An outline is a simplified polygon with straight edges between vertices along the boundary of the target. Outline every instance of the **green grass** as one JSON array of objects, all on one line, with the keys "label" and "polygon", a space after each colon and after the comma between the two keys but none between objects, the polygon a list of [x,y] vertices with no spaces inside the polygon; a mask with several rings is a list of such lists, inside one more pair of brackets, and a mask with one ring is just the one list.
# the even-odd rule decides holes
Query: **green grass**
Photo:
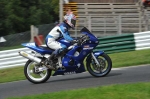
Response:
[{"label": "green grass", "polygon": [[121,84],[106,86],[97,87],[91,88],[72,90],[63,91],[59,92],[55,92],[51,93],[36,95],[14,98],[12,97],[7,99],[60,99],[61,96],[61,99],[150,99],[150,83],[134,83],[132,84]]},{"label": "green grass", "polygon": [[25,78],[23,68],[23,66],[20,67],[10,68],[0,70],[0,83],[9,82],[21,80],[24,80]]},{"label": "green grass", "polygon": [[[119,53],[109,54],[110,58],[111,57],[113,65],[113,68],[120,67],[130,66],[137,65],[150,64],[150,49],[146,50],[135,51],[125,52]],[[5,69],[1,69],[0,72],[0,83],[15,81],[22,80],[26,79],[24,75],[23,66],[19,67]]]},{"label": "green grass", "polygon": [[143,50],[135,51],[125,52],[119,53],[109,54],[110,58],[111,57],[113,65],[113,67],[121,67],[128,66],[139,65],[146,64],[150,64],[150,49],[146,49],[148,50]]}]

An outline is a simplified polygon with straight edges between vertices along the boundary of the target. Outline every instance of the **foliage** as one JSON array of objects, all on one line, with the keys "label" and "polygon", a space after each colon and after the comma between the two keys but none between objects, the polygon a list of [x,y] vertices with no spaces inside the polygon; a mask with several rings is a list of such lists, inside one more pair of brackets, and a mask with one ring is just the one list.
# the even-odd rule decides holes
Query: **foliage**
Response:
[{"label": "foliage", "polygon": [[55,21],[58,20],[58,9],[59,5],[58,1],[60,0],[1,0],[0,3],[1,8],[0,11],[0,36],[2,36],[10,34],[22,32],[26,31],[30,29],[30,25],[34,25],[47,24]]},{"label": "foliage", "polygon": [[[59,0],[52,0],[51,3],[51,7],[54,8],[54,12],[58,15],[59,14],[58,10],[59,12],[59,7],[58,3],[59,5]],[[56,5],[57,5],[57,6],[56,7]]]}]

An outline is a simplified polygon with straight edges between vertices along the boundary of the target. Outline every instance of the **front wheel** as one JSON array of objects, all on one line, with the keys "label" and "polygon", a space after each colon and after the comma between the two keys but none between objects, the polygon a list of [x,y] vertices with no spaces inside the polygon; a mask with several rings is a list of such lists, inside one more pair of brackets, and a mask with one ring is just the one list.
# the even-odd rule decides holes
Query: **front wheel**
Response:
[{"label": "front wheel", "polygon": [[107,75],[111,70],[112,66],[112,62],[109,56],[105,53],[101,54],[103,55],[100,55],[97,57],[96,58],[100,65],[97,65],[93,57],[91,56],[93,55],[89,55],[86,61],[86,64],[88,72],[92,75],[96,77],[102,77]]},{"label": "front wheel", "polygon": [[41,71],[38,71],[38,68],[42,68],[43,67],[38,64],[30,60],[28,60],[25,65],[24,70],[25,77],[31,82],[35,84],[44,83],[45,82],[50,78],[51,74],[51,70],[50,69],[46,69]]}]

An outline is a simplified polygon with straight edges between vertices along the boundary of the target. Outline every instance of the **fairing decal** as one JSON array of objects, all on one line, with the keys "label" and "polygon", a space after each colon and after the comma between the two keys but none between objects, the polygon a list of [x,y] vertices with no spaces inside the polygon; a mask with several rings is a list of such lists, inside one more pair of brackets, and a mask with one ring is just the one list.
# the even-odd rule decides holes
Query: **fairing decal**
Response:
[{"label": "fairing decal", "polygon": [[103,51],[96,51],[92,53],[95,55],[93,56],[97,57],[103,54],[105,52]]}]

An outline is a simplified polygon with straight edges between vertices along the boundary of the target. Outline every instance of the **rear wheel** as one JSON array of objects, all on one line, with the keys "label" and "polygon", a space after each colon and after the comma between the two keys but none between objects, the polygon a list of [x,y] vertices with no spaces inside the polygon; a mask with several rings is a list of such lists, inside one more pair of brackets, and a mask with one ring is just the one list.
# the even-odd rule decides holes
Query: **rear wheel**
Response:
[{"label": "rear wheel", "polygon": [[88,57],[86,61],[88,62],[86,64],[88,72],[92,75],[96,77],[102,77],[107,75],[111,70],[112,66],[112,62],[110,58],[107,54],[106,55],[105,53],[97,57],[97,59],[100,65],[97,65],[95,61],[90,54],[90,56],[88,56]]},{"label": "rear wheel", "polygon": [[39,68],[42,68],[44,66],[41,66],[38,64],[30,60],[28,60],[25,65],[24,70],[25,77],[31,82],[35,84],[44,83],[45,82],[50,78],[51,74],[51,70],[50,69],[46,69],[39,71]]}]

